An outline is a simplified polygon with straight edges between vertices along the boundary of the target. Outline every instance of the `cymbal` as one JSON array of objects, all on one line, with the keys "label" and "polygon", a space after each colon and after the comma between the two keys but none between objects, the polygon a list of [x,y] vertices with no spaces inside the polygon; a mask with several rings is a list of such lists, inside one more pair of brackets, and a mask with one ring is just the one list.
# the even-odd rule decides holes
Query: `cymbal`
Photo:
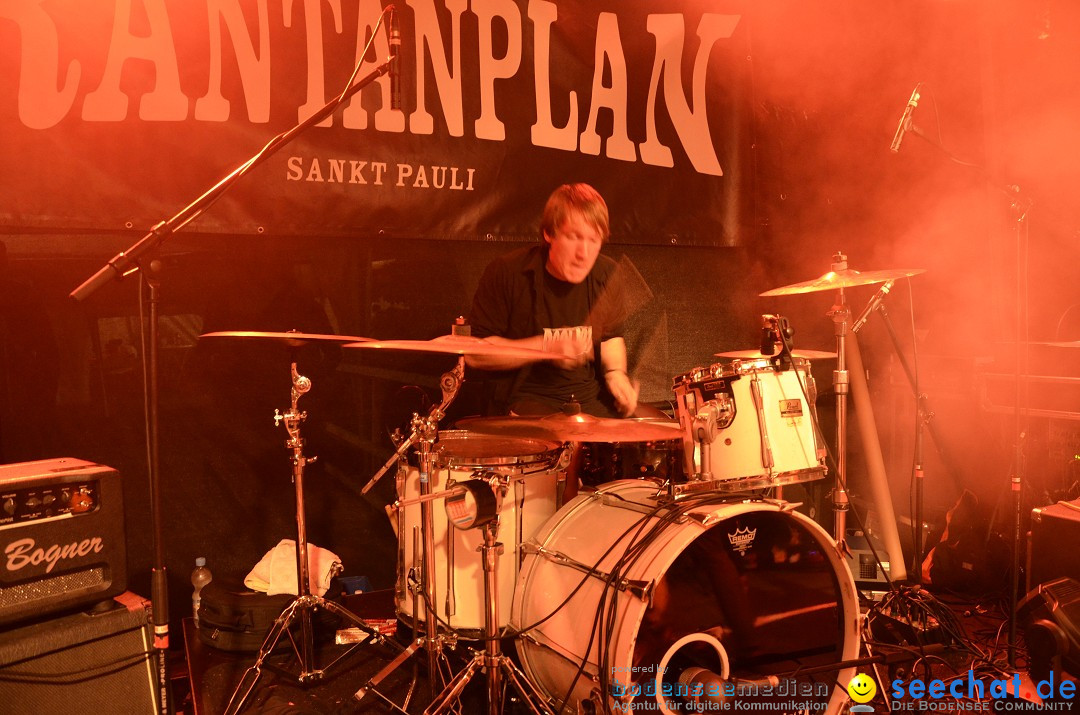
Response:
[{"label": "cymbal", "polygon": [[872,271],[859,271],[852,269],[845,269],[838,271],[831,271],[815,279],[770,290],[759,294],[761,296],[771,296],[799,294],[865,285],[884,282],[923,273],[926,269],[891,269]]},{"label": "cymbal", "polygon": [[564,354],[516,347],[493,344],[481,338],[465,335],[451,335],[440,336],[431,340],[395,340],[359,342],[344,346],[350,348],[380,349],[484,357],[502,357],[541,361],[567,358]]},{"label": "cymbal", "polygon": [[234,338],[255,339],[279,343],[289,347],[300,347],[315,343],[355,343],[372,340],[371,338],[343,335],[300,333],[295,331],[281,332],[235,331],[220,331],[202,334],[198,338]]},{"label": "cymbal", "polygon": [[[716,353],[714,356],[744,359],[768,359],[775,356],[769,356],[763,355],[759,350],[739,350]],[[792,357],[810,359],[832,359],[837,357],[837,353],[833,352],[816,350],[793,350],[791,353]]]},{"label": "cymbal", "polygon": [[527,417],[519,416],[466,418],[456,422],[456,427],[481,434],[575,442],[629,442],[680,439],[681,435],[678,421],[653,418],[638,418],[622,419],[597,417],[583,413],[571,415],[558,413],[539,417]]},{"label": "cymbal", "polygon": [[1065,348],[1075,348],[1080,347],[1080,340],[1076,341],[1022,341],[1018,343],[1014,341],[999,341],[995,344],[1006,346],[1013,346],[1017,345],[1026,346],[1052,347]]}]

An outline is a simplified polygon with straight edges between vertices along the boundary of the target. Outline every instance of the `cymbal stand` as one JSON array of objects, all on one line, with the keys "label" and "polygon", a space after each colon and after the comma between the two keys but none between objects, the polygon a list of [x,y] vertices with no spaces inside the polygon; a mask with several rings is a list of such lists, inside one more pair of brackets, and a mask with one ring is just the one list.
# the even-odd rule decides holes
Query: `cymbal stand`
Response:
[{"label": "cymbal stand", "polygon": [[498,557],[503,551],[503,544],[496,542],[500,519],[496,516],[482,526],[484,543],[480,548],[483,567],[483,577],[485,601],[484,632],[485,646],[483,650],[477,650],[468,665],[454,677],[425,710],[423,715],[442,715],[450,712],[459,702],[463,690],[481,668],[486,672],[488,715],[501,715],[503,702],[503,677],[513,686],[534,715],[554,715],[540,694],[520,671],[510,658],[502,653],[497,626],[499,610],[499,596],[496,584]]},{"label": "cymbal stand", "polygon": [[[434,606],[436,599],[435,587],[436,583],[433,507],[432,503],[436,497],[432,492],[431,479],[436,468],[433,446],[438,436],[438,423],[445,415],[445,411],[455,398],[464,380],[465,356],[460,356],[455,367],[441,376],[440,383],[443,398],[438,405],[434,405],[426,416],[412,415],[410,435],[392,457],[364,488],[365,493],[402,456],[410,445],[417,445],[420,465],[419,483],[421,520],[421,577],[418,591],[423,597],[425,612],[425,634],[354,693],[354,700],[361,700],[370,692],[374,691],[386,700],[375,688],[386,677],[422,647],[426,652],[431,693],[436,694],[436,681],[441,680],[440,657],[445,663],[444,637],[440,636]],[[414,636],[417,630],[418,607],[413,607]],[[399,534],[398,538],[406,538],[406,534]]]},{"label": "cymbal stand", "polygon": [[923,553],[925,548],[924,539],[925,503],[924,432],[929,432],[935,444],[941,444],[935,433],[933,421],[935,414],[930,408],[928,395],[920,390],[917,376],[906,356],[902,345],[890,318],[884,300],[895,284],[891,279],[882,286],[868,304],[854,324],[851,332],[856,335],[874,312],[880,313],[883,324],[889,336],[898,360],[914,395],[917,420],[913,453],[914,461],[912,474],[914,486],[914,506],[913,553],[911,571],[914,575],[914,582],[921,585],[923,581],[922,570]]},{"label": "cymbal stand", "polygon": [[[832,496],[834,515],[833,536],[840,553],[847,553],[846,534],[846,519],[849,503],[846,487],[846,475],[847,398],[849,391],[849,376],[846,364],[846,342],[851,316],[851,310],[847,303],[843,286],[839,286],[837,293],[837,301],[828,313],[833,318],[837,349],[837,366],[833,373],[833,382],[836,404],[836,482]],[[838,272],[847,270],[847,256],[840,252],[833,255],[832,271]]]},{"label": "cymbal stand", "polygon": [[[274,424],[284,424],[288,434],[285,446],[292,450],[292,478],[295,490],[297,529],[296,553],[297,573],[297,597],[284,610],[269,629],[253,665],[246,670],[231,697],[225,712],[230,715],[240,712],[258,683],[263,665],[283,636],[288,638],[298,662],[297,680],[303,684],[322,678],[328,670],[352,652],[361,642],[347,649],[322,669],[316,668],[312,614],[315,610],[322,609],[333,613],[366,633],[372,641],[380,643],[389,642],[385,637],[342,606],[310,593],[310,583],[303,480],[305,466],[316,461],[317,457],[306,457],[303,452],[304,441],[300,435],[300,424],[307,418],[307,413],[298,410],[298,399],[312,388],[311,379],[299,374],[294,360],[291,364],[291,406],[285,413],[275,410]],[[297,620],[300,625],[299,644],[290,629]]]}]

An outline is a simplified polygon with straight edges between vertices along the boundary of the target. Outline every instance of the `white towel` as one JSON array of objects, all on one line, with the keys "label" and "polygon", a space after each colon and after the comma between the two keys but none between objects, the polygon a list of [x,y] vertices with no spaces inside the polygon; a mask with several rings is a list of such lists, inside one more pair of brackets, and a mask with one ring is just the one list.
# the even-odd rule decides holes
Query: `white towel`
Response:
[{"label": "white towel", "polygon": [[[245,578],[244,583],[249,589],[265,592],[269,595],[285,594],[298,595],[297,558],[296,542],[291,539],[283,539],[261,559]],[[321,597],[328,591],[331,579],[342,571],[341,558],[332,552],[312,544],[307,543],[310,593]]]}]

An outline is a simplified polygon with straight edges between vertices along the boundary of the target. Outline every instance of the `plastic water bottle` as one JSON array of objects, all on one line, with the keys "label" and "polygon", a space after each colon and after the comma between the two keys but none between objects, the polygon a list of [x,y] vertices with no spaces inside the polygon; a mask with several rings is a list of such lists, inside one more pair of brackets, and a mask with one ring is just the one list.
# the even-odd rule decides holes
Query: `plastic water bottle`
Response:
[{"label": "plastic water bottle", "polygon": [[199,609],[201,601],[201,591],[212,579],[212,574],[210,570],[206,565],[206,561],[205,557],[197,557],[195,561],[195,568],[192,572],[191,577],[191,582],[194,588],[192,598],[192,604],[195,628],[199,627]]}]

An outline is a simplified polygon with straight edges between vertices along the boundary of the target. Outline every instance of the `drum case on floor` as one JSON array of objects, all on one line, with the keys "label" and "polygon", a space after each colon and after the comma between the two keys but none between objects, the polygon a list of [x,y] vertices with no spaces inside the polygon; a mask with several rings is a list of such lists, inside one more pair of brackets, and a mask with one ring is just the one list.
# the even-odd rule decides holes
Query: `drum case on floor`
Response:
[{"label": "drum case on floor", "polygon": [[237,582],[221,581],[216,578],[202,589],[199,612],[198,633],[200,641],[207,645],[231,652],[254,652],[258,651],[270,626],[294,598],[286,594],[270,596],[264,593],[248,590]]}]

